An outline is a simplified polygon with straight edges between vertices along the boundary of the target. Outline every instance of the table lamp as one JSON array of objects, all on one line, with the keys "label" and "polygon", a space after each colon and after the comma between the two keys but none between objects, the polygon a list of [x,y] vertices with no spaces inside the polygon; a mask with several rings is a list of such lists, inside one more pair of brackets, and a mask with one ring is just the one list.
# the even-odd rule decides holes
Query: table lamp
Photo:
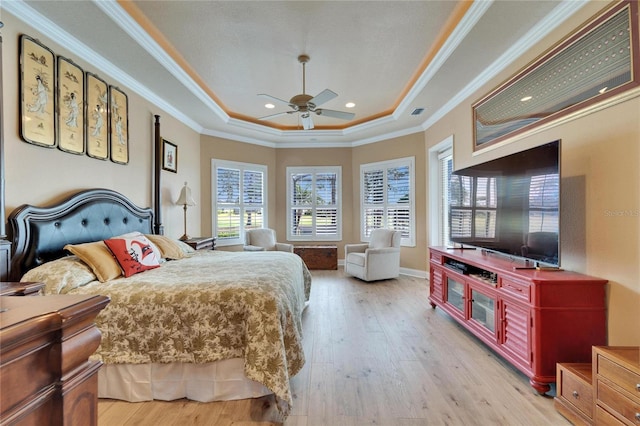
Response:
[{"label": "table lamp", "polygon": [[175,204],[179,205],[183,205],[184,213],[184,234],[179,238],[182,242],[189,239],[189,237],[187,234],[187,206],[195,206],[196,204],[191,194],[191,189],[187,185],[187,181],[182,188],[178,199]]}]

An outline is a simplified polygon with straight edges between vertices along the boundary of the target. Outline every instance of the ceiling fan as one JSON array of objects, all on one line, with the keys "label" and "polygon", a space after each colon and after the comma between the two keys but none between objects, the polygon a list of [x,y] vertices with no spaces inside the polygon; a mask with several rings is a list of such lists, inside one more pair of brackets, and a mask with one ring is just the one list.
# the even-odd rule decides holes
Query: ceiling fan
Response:
[{"label": "ceiling fan", "polygon": [[259,118],[259,120],[267,120],[287,114],[299,113],[304,130],[314,129],[314,125],[310,114],[323,115],[329,117],[347,120],[353,119],[355,115],[354,113],[318,108],[321,105],[333,99],[339,95],[327,88],[314,97],[305,93],[305,70],[306,64],[310,59],[309,55],[303,55],[298,56],[298,61],[303,65],[303,87],[302,94],[295,95],[288,101],[266,94],[260,94],[258,95],[289,106],[293,110],[277,113]]}]

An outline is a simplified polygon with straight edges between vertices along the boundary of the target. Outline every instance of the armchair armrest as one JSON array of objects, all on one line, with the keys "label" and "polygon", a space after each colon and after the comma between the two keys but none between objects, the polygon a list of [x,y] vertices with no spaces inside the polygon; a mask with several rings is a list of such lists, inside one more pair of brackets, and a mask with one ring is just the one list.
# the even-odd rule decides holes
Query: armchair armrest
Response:
[{"label": "armchair armrest", "polygon": [[294,251],[294,247],[293,244],[285,243],[279,243],[277,241],[275,246],[277,251],[293,252]]},{"label": "armchair armrest", "polygon": [[245,245],[243,248],[244,251],[265,251],[265,248],[257,246],[249,245]]},{"label": "armchair armrest", "polygon": [[345,247],[345,257],[350,253],[354,252],[359,253],[364,253],[368,248],[368,244],[366,243],[362,243],[358,244],[345,244],[344,249]]}]

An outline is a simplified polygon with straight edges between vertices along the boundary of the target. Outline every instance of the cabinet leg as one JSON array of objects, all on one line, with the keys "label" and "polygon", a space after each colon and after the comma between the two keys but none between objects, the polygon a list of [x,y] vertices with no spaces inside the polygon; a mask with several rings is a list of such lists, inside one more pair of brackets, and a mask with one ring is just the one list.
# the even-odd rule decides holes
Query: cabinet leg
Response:
[{"label": "cabinet leg", "polygon": [[545,395],[551,388],[550,384],[537,382],[532,379],[530,379],[530,383],[531,385],[537,393],[541,395]]},{"label": "cabinet leg", "polygon": [[434,309],[436,308],[436,304],[432,302],[430,302],[431,307]]}]

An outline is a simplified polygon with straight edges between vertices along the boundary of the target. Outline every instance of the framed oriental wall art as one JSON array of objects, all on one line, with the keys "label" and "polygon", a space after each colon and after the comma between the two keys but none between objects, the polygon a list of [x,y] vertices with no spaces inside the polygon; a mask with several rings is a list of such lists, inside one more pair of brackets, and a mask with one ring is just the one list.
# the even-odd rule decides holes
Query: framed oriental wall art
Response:
[{"label": "framed oriental wall art", "polygon": [[110,138],[110,146],[111,160],[116,163],[127,164],[129,160],[128,143],[128,97],[118,87],[109,86],[109,112],[110,126],[109,130]]},{"label": "framed oriental wall art", "polygon": [[640,87],[640,82],[638,16],[638,2],[634,0],[625,0],[617,3],[583,26],[472,106],[474,125],[474,151],[525,133],[538,130],[623,100],[634,93],[630,89]]},{"label": "framed oriental wall art", "polygon": [[108,121],[108,87],[105,81],[104,81],[94,74],[86,71],[86,98],[87,106],[85,123],[86,141],[86,147],[87,153],[90,157],[105,160],[109,158]]},{"label": "framed oriental wall art", "polygon": [[20,35],[20,68],[21,72],[20,85],[20,134],[24,141],[46,147],[56,147],[55,108],[55,60],[54,53],[38,41],[26,35]]},{"label": "framed oriental wall art", "polygon": [[57,123],[58,135],[58,148],[66,152],[77,154],[84,154],[85,148],[84,107],[85,102],[84,95],[84,71],[70,60],[60,56],[57,57],[58,72],[57,84],[58,92],[58,102],[59,110]]}]

